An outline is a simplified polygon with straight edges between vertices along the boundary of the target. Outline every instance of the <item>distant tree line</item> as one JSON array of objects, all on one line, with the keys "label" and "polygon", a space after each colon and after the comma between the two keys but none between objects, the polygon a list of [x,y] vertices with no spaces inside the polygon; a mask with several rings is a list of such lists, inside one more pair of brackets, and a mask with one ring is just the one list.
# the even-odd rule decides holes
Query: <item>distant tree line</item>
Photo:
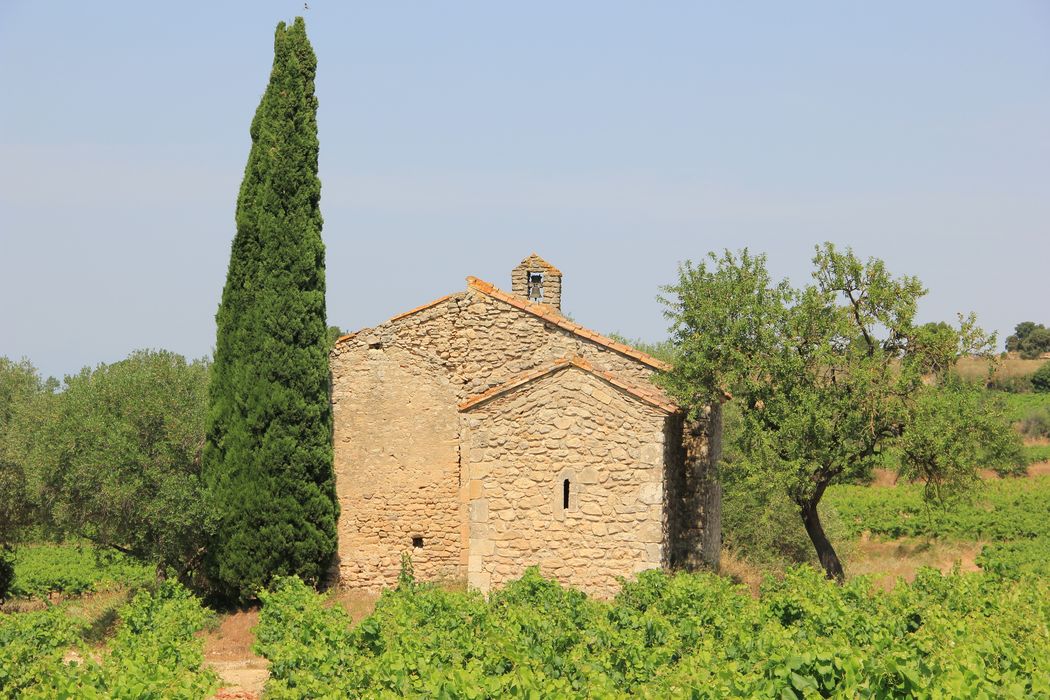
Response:
[{"label": "distant tree line", "polygon": [[1023,359],[1034,359],[1045,353],[1050,353],[1050,330],[1042,324],[1037,324],[1031,321],[1025,321],[1018,324],[1015,328],[1015,332],[1006,339],[1006,351],[1011,352],[1018,352]]}]

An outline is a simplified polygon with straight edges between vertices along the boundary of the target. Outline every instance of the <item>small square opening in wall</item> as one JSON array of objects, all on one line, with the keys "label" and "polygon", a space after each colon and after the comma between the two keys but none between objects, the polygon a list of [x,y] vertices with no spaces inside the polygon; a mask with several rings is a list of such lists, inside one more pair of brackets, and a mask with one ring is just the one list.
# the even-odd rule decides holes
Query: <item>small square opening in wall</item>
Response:
[{"label": "small square opening in wall", "polygon": [[423,548],[424,544],[424,540],[422,536],[412,536],[412,548]]}]

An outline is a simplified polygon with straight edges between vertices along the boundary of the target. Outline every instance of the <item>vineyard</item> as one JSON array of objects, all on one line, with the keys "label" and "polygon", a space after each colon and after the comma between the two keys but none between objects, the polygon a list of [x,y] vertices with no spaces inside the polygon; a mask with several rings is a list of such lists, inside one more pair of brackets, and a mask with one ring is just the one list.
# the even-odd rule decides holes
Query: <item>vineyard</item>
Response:
[{"label": "vineyard", "polygon": [[[399,588],[384,592],[372,612],[355,625],[337,600],[318,593],[295,578],[281,579],[262,599],[254,649],[270,664],[264,697],[279,699],[367,697],[524,698],[920,697],[1050,697],[1050,475],[988,480],[963,497],[938,507],[924,500],[921,486],[832,486],[825,497],[840,539],[977,543],[976,574],[925,569],[889,588],[860,576],[839,587],[806,565],[765,577],[758,594],[722,575],[645,572],[610,601],[595,600],[531,571],[489,597],[414,582],[407,565]],[[155,583],[155,569],[122,554],[76,543],[25,545],[14,553],[13,604],[0,612],[0,698],[206,698],[224,683],[204,661],[202,631],[218,617],[177,583]],[[86,614],[95,599],[111,606]]]},{"label": "vineyard", "polygon": [[0,698],[80,699],[85,698],[203,698],[218,686],[216,676],[202,666],[201,641],[195,635],[210,616],[197,599],[176,583],[161,584],[154,592],[141,591],[118,612],[120,621],[114,636],[103,648],[90,647],[83,641],[84,629],[64,606],[54,606],[40,611],[0,615]]},{"label": "vineyard", "polygon": [[543,578],[534,570],[489,598],[407,583],[383,594],[374,613],[354,628],[346,614],[295,579],[286,579],[265,596],[256,649],[271,661],[267,698],[417,697],[448,698],[644,697],[648,698],[801,697],[1037,697],[1050,695],[1050,586],[1044,581],[1010,581],[983,574],[962,575],[923,570],[915,581],[883,593],[859,578],[840,588],[805,566],[766,582],[758,599],[719,576],[645,572],[610,602],[595,601]]},{"label": "vineyard", "polygon": [[86,544],[25,545],[16,551],[13,560],[16,573],[9,592],[13,597],[40,598],[54,593],[77,595],[105,590],[116,587],[142,585],[153,578],[153,569],[114,550],[98,549]]},{"label": "vineyard", "polygon": [[943,507],[926,503],[923,499],[921,485],[901,485],[894,488],[872,488],[857,486],[837,486],[828,491],[827,502],[838,513],[850,535],[857,536],[863,533],[886,538],[917,537],[988,542],[978,560],[981,567],[1005,576],[1016,576],[1026,573],[1050,576],[1050,520],[1047,516],[1050,505],[1050,476],[987,481],[966,498]]}]

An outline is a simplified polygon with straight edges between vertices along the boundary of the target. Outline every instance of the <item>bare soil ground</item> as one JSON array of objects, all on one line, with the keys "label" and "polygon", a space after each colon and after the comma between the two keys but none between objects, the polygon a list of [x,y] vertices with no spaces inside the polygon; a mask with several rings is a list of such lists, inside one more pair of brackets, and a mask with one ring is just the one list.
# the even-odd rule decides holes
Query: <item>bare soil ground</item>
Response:
[{"label": "bare soil ground", "polygon": [[329,604],[342,607],[349,615],[355,624],[371,614],[379,598],[379,594],[354,591],[334,590],[330,592],[328,600]]},{"label": "bare soil ground", "polygon": [[1041,476],[1050,474],[1050,461],[1046,461],[1042,462],[1034,463],[1028,466],[1028,476],[1030,477]]},{"label": "bare soil ground", "polygon": [[252,652],[251,647],[255,639],[253,630],[258,622],[259,609],[255,608],[221,616],[218,626],[203,633],[205,663],[219,675],[223,686],[214,697],[226,700],[258,700],[269,675],[266,660]]},{"label": "bare soil ground", "polygon": [[[255,640],[254,629],[258,623],[259,611],[258,607],[222,615],[217,626],[203,632],[205,663],[219,675],[222,686],[214,697],[220,700],[258,700],[262,695],[269,673],[266,659],[255,654],[251,648]],[[355,624],[371,613],[379,596],[375,594],[335,590],[329,597],[329,603],[344,608]]]}]

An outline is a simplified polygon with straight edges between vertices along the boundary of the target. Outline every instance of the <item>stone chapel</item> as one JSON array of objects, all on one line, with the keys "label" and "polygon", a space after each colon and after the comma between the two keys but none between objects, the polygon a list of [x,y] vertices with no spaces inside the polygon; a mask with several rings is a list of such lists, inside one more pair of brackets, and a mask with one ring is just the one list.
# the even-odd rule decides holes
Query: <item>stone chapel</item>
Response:
[{"label": "stone chapel", "polygon": [[693,421],[650,378],[668,366],[653,357],[579,325],[561,314],[562,272],[533,253],[512,270],[510,293],[470,276],[465,289],[401,314],[379,325],[339,338],[331,354],[336,488],[340,506],[338,561],[340,587],[373,590],[396,584],[402,552],[409,552],[418,579],[462,581],[485,592],[521,575],[526,567],[538,564],[543,574],[598,596],[611,596],[620,588],[616,577],[630,577],[643,569],[717,565],[720,548],[720,491],[713,466],[720,448],[720,422],[717,406]]}]

